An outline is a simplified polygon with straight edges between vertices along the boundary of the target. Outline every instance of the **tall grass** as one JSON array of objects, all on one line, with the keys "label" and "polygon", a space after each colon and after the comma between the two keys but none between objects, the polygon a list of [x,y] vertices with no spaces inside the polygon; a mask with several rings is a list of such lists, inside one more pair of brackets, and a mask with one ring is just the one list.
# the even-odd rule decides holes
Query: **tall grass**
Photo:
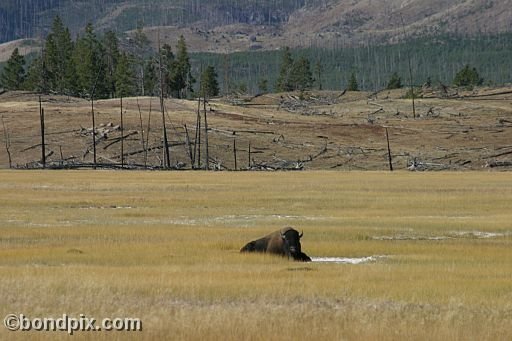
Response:
[{"label": "tall grass", "polygon": [[[425,340],[510,339],[512,334],[512,179],[509,173],[444,173],[412,174],[315,172],[295,173],[108,172],[37,172],[1,171],[0,180],[0,316],[16,313],[39,317],[85,314],[99,319],[107,317],[139,317],[143,322],[143,332],[79,333],[79,338],[253,340],[314,339]],[[311,256],[357,257],[375,255],[388,256],[370,264],[354,265],[298,263],[266,255],[242,255],[238,251],[246,242],[288,224],[304,231],[303,250]],[[67,338],[65,333],[11,332],[1,328],[0,339],[44,339]]]}]

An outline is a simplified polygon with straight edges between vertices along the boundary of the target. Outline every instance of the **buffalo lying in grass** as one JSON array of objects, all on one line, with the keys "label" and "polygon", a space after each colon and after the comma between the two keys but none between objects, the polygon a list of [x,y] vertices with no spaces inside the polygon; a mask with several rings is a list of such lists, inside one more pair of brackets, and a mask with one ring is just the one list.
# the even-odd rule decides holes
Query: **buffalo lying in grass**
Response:
[{"label": "buffalo lying in grass", "polygon": [[311,258],[301,251],[300,238],[304,235],[289,226],[280,230],[274,232],[262,238],[250,242],[243,247],[239,252],[256,252],[276,254],[289,258],[291,257],[296,261],[300,261],[307,262],[311,261]]}]

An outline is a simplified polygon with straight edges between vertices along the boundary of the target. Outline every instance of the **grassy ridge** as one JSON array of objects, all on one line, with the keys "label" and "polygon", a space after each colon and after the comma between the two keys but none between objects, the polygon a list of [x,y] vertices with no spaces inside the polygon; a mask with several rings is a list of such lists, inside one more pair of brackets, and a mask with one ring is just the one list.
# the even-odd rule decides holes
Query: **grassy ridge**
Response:
[{"label": "grassy ridge", "polygon": [[[456,173],[414,174],[314,172],[296,173],[216,173],[182,172],[178,173],[100,172],[23,172],[3,171],[0,175],[0,230],[0,297],[1,315],[16,312],[35,317],[87,314],[97,318],[134,316],[143,319],[143,333],[83,334],[86,338],[111,337],[198,339],[306,339],[316,337],[327,339],[508,339],[512,334],[512,323],[510,319],[512,283],[511,213],[512,191],[510,173]],[[377,255],[389,256],[373,263],[360,265],[297,263],[270,256],[239,255],[238,250],[245,242],[286,225],[292,225],[304,231],[303,249],[312,256],[355,257]],[[0,338],[21,339],[28,334],[8,332],[2,328]],[[32,333],[33,337],[53,339],[67,335]],[[483,239],[479,233],[496,233]]]}]

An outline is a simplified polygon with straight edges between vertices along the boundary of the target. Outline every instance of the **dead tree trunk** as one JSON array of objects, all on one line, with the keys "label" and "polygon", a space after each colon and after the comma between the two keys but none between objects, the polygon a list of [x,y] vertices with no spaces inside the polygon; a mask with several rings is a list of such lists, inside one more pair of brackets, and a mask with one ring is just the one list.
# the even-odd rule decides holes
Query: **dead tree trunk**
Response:
[{"label": "dead tree trunk", "polygon": [[251,144],[249,141],[248,154],[248,167],[250,170],[251,166]]},{"label": "dead tree trunk", "polygon": [[198,100],[197,116],[196,121],[196,131],[194,149],[194,160],[197,160],[197,168],[201,168],[201,119],[200,110],[201,98],[199,95]]},{"label": "dead tree trunk", "polygon": [[[415,103],[415,98],[413,81],[412,70],[411,59],[409,50],[407,50],[408,66],[409,74],[410,88],[412,100],[412,104],[413,116],[414,120],[416,118]],[[406,36],[405,26],[402,14],[400,14],[401,18],[401,20],[404,36],[404,40]]]},{"label": "dead tree trunk", "polygon": [[[139,113],[139,117],[141,134],[141,141],[142,149],[145,151],[145,144],[144,132],[142,116],[140,105],[137,97],[137,104]],[[145,152],[144,161],[144,167],[147,168],[147,165],[146,152]]]},{"label": "dead tree trunk", "polygon": [[164,90],[162,66],[162,60],[160,40],[158,36],[158,42],[159,64],[160,88],[160,105],[162,117],[163,133],[164,160],[164,168],[170,169],[170,155],[167,134],[165,117],[164,98]]},{"label": "dead tree trunk", "polygon": [[147,131],[146,142],[146,147],[144,153],[144,159],[145,165],[147,165],[148,153],[149,140],[151,124],[152,103],[152,96],[150,99],[150,103],[148,119]]},{"label": "dead tree trunk", "polygon": [[93,150],[93,169],[96,169],[97,160],[96,151],[96,141],[95,134],[96,136],[95,122],[94,103],[94,95],[91,95],[91,105],[92,125],[92,130]]},{"label": "dead tree trunk", "polygon": [[187,126],[188,125],[184,124],[184,128],[186,137],[186,145],[190,160],[191,164],[192,169],[194,165],[193,153],[192,148],[190,141],[190,138]]},{"label": "dead tree trunk", "polygon": [[124,168],[124,137],[123,139],[124,133],[124,129],[123,110],[123,98],[121,95],[120,100],[120,121],[121,141],[121,168]]},{"label": "dead tree trunk", "polygon": [[45,137],[45,129],[44,108],[42,106],[41,98],[39,95],[39,105],[40,121],[41,141],[41,161],[43,169],[46,168],[46,164]]},{"label": "dead tree trunk", "polygon": [[388,130],[389,129],[385,128],[387,143],[388,156],[389,168],[391,172],[393,171],[392,156],[390,146]]},{"label": "dead tree trunk", "polygon": [[234,138],[233,141],[233,146],[234,162],[234,170],[237,171],[237,155],[236,142],[236,138]]},{"label": "dead tree trunk", "polygon": [[204,120],[205,140],[205,158],[206,162],[205,166],[206,170],[209,170],[210,169],[209,164],[209,150],[208,131],[207,115],[206,106],[206,94],[203,98],[204,114]]},{"label": "dead tree trunk", "polygon": [[11,157],[10,148],[11,144],[8,130],[5,124],[4,118],[2,115],[2,122],[4,134],[4,139],[6,151],[8,156],[9,168],[12,168],[12,161]]}]

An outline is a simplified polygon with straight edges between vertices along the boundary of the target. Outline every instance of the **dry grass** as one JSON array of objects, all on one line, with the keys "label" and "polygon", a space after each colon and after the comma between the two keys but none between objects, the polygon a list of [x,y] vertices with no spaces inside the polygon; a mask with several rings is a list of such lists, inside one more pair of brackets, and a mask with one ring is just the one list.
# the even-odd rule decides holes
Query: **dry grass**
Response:
[{"label": "dry grass", "polygon": [[[464,340],[471,339],[506,340],[512,338],[512,206],[511,175],[506,173],[456,173],[414,174],[311,172],[302,173],[94,172],[36,172],[2,171],[0,175],[0,292],[0,316],[13,312],[38,317],[85,314],[100,319],[107,317],[138,317],[142,319],[144,331],[135,333],[79,333],[78,338],[188,339],[233,340],[332,339],[409,340]],[[238,250],[245,242],[286,225],[292,225],[304,231],[303,248],[309,255],[348,257],[388,255],[374,263],[359,265],[296,263],[277,257],[239,254]],[[36,339],[66,338],[66,333],[9,333],[2,328],[0,338],[24,339],[29,335]],[[484,238],[476,232],[498,233]]]}]

